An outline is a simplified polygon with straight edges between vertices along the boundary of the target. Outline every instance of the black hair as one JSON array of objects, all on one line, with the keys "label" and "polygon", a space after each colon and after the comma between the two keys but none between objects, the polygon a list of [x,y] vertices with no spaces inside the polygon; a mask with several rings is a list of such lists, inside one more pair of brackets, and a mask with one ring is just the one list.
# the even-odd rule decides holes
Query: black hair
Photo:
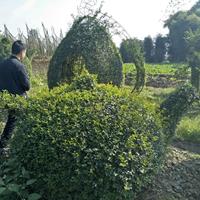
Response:
[{"label": "black hair", "polygon": [[23,42],[20,40],[18,40],[14,42],[12,46],[12,54],[16,55],[20,53],[22,51],[26,49],[25,43],[24,45]]}]

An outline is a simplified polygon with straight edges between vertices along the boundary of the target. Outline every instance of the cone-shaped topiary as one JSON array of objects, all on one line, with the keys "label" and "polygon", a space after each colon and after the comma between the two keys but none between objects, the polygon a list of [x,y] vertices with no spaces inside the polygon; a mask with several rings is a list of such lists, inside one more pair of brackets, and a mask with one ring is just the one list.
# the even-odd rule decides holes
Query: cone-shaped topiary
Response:
[{"label": "cone-shaped topiary", "polygon": [[66,82],[70,83],[76,74],[80,74],[81,70],[85,67],[91,74],[97,74],[97,79],[99,83],[112,83],[115,85],[120,86],[123,80],[122,65],[122,60],[118,50],[116,47],[106,26],[106,22],[104,25],[96,16],[84,16],[86,17],[81,17],[74,21],[74,24],[60,44],[54,54],[50,62],[48,74],[48,84],[50,89],[62,82]]}]

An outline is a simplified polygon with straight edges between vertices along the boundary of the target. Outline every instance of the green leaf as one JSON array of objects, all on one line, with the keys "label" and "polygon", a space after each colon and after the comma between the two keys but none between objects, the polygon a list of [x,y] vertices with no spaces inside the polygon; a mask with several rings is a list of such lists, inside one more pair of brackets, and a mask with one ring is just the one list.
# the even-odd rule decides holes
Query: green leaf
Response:
[{"label": "green leaf", "polygon": [[26,173],[26,171],[24,167],[22,167],[22,175],[25,175]]},{"label": "green leaf", "polygon": [[20,186],[16,184],[10,184],[9,183],[8,188],[9,191],[18,193],[20,189]]},{"label": "green leaf", "polygon": [[5,187],[0,187],[0,194],[1,194],[7,189]]},{"label": "green leaf", "polygon": [[33,193],[28,196],[28,200],[39,200],[41,197],[41,195],[36,193]]},{"label": "green leaf", "polygon": [[26,183],[26,185],[31,185],[36,182],[36,179],[30,179],[32,180],[28,180]]},{"label": "green leaf", "polygon": [[5,184],[2,178],[0,178],[0,186],[6,185]]},{"label": "green leaf", "polygon": [[29,172],[26,170],[25,169],[23,166],[22,170],[22,174],[24,177],[25,178],[29,178]]}]

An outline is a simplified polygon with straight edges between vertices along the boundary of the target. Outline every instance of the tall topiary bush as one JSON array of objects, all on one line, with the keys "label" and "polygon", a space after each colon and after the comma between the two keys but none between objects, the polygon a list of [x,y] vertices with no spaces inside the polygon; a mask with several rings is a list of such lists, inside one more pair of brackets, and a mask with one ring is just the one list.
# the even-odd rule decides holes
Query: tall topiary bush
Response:
[{"label": "tall topiary bush", "polygon": [[70,83],[76,74],[80,74],[82,69],[85,67],[89,72],[93,74],[97,74],[97,78],[98,82],[103,83],[112,83],[115,85],[120,86],[122,82],[123,78],[122,67],[122,62],[121,57],[118,50],[113,42],[110,34],[107,29],[107,25],[106,22],[103,22],[98,19],[97,15],[93,16],[88,16],[80,17],[74,21],[74,23],[72,27],[67,34],[58,47],[50,62],[48,74],[48,84],[50,89],[62,82],[66,82]]}]

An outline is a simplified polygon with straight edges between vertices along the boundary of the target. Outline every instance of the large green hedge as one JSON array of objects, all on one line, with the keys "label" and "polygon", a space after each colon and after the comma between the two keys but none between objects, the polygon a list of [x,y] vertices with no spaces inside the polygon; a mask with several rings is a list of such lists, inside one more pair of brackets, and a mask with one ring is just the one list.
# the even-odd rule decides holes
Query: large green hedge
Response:
[{"label": "large green hedge", "polygon": [[112,83],[115,85],[120,86],[123,80],[122,65],[122,60],[119,52],[116,46],[112,40],[112,38],[108,30],[108,24],[102,20],[100,20],[96,15],[92,17],[88,16],[80,17],[74,21],[73,25],[69,31],[56,50],[50,62],[48,73],[48,84],[50,88],[52,88],[64,82],[71,83],[71,82],[75,75],[79,74],[83,68],[86,68],[90,73],[99,75],[97,77],[99,83]]},{"label": "large green hedge", "polygon": [[163,153],[163,142],[162,129],[159,115],[154,106],[146,100],[133,94],[128,91],[111,86],[99,85],[95,88],[93,82],[91,83],[87,77],[82,77],[87,83],[87,88],[83,87],[79,78],[70,86],[66,85],[51,90],[51,92],[45,91],[38,93],[36,97],[32,97],[23,105],[18,102],[18,107],[24,111],[19,112],[19,119],[17,129],[11,144],[11,148],[18,161],[29,171],[32,172],[32,177],[37,179],[37,184],[34,184],[34,191],[41,193],[44,199],[53,200],[57,199],[62,200],[72,199],[77,200],[123,200],[134,199],[137,194],[150,180],[160,165]]}]

